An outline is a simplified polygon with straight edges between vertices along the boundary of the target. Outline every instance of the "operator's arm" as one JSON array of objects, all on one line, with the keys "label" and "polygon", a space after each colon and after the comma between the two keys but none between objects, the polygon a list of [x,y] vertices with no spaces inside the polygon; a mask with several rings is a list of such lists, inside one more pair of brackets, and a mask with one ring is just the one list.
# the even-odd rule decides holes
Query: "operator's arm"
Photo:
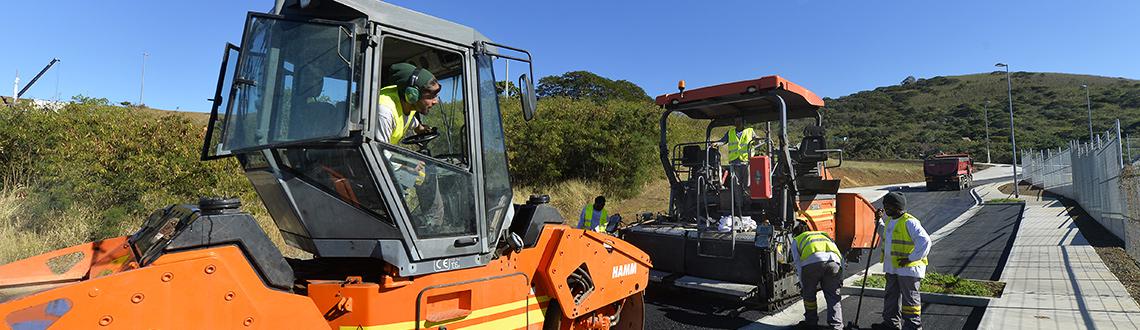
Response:
[{"label": "operator's arm", "polygon": [[378,119],[377,126],[377,134],[376,139],[382,142],[393,143],[389,141],[393,128],[393,119],[392,115],[395,110],[383,105],[379,105],[380,110],[377,115]]},{"label": "operator's arm", "polygon": [[930,250],[931,244],[931,240],[928,234],[922,226],[916,221],[907,221],[906,223],[908,231],[914,242],[914,250],[908,257],[909,261],[917,261],[927,256]]},{"label": "operator's arm", "polygon": [[580,214],[579,221],[577,227],[579,229],[581,229],[585,228],[586,224],[586,212],[587,208],[585,207],[584,206]]},{"label": "operator's arm", "polygon": [[420,114],[416,113],[418,114],[412,119],[412,124],[411,126],[414,133],[417,134],[430,133],[433,129],[433,128],[422,123],[419,119]]},{"label": "operator's arm", "polygon": [[800,278],[801,274],[800,253],[798,250],[798,245],[794,239],[790,245],[789,252],[791,253],[793,261],[793,265],[795,269],[797,278]]}]

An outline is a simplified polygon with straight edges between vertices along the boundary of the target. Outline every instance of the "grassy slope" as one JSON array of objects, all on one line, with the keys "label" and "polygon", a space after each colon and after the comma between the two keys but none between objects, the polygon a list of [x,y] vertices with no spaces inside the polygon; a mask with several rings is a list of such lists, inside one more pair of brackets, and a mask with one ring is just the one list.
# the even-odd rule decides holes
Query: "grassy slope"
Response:
[{"label": "grassy slope", "polygon": [[[852,158],[869,159],[914,159],[932,151],[966,151],[977,155],[984,154],[985,139],[983,109],[987,100],[992,150],[995,162],[1009,162],[1009,147],[1008,104],[1004,71],[989,73],[929,78],[907,85],[882,87],[826,101],[825,122],[829,124],[829,136],[849,138],[845,143],[838,143]],[[1094,130],[1101,131],[1111,128],[1115,119],[1120,118],[1127,134],[1140,134],[1140,81],[1126,79],[1072,74],[1015,72],[1012,77],[1018,148],[1054,148],[1066,145],[1070,139],[1087,138],[1088,133],[1085,97],[1081,84],[1090,84]]]}]

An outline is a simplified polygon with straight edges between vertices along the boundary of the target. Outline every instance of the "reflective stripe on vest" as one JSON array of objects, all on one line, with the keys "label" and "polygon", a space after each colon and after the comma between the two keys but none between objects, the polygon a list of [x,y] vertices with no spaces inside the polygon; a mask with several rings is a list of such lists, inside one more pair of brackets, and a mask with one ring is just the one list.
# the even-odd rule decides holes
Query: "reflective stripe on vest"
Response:
[{"label": "reflective stripe on vest", "polygon": [[380,89],[380,95],[378,98],[379,105],[388,107],[393,110],[393,121],[392,130],[389,137],[388,144],[398,144],[405,134],[416,112],[414,110],[409,113],[406,120],[402,112],[402,103],[399,98],[397,85],[391,85]]},{"label": "reflective stripe on vest", "polygon": [[729,150],[728,157],[728,161],[739,160],[746,161],[751,152],[751,145],[754,135],[754,130],[751,128],[746,128],[738,133],[734,127],[729,130],[729,137],[728,146]]},{"label": "reflective stripe on vest", "polygon": [[[907,226],[907,222],[912,221],[919,221],[908,213],[904,213],[896,223],[891,236],[891,261],[895,268],[922,266],[928,264],[928,259],[925,257],[917,261],[909,262],[909,257],[913,252],[915,247]],[[907,262],[900,262],[900,259]]]},{"label": "reflective stripe on vest", "polygon": [[596,219],[594,204],[587,205],[585,210],[586,214],[586,228],[592,229],[599,232],[605,232],[608,221],[608,214],[606,210],[602,209],[597,215],[600,215],[601,219]]},{"label": "reflective stripe on vest", "polygon": [[814,231],[810,232],[804,232],[794,238],[795,241],[800,252],[800,261],[805,260],[814,253],[823,252],[831,252],[842,259],[842,255],[836,244],[822,231]]}]

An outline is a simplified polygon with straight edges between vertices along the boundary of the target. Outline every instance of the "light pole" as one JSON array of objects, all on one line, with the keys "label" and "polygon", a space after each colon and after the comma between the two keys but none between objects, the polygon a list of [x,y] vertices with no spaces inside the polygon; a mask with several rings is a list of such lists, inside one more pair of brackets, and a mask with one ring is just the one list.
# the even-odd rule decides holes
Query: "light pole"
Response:
[{"label": "light pole", "polygon": [[988,117],[988,107],[990,103],[988,99],[983,107],[984,119],[985,123],[986,145],[987,163],[992,163],[990,155],[990,139]]},{"label": "light pole", "polygon": [[150,55],[144,51],[143,56],[140,73],[140,93],[138,105],[140,108],[143,104],[144,89],[145,75],[145,64],[146,58]]},{"label": "light pole", "polygon": [[995,67],[1004,67],[1006,72],[1007,80],[1007,91],[1009,100],[1010,122],[1010,138],[1012,147],[1013,189],[1015,198],[1019,198],[1019,192],[1017,170],[1017,149],[1015,135],[1014,118],[1013,114],[1012,91],[1011,78],[1008,65],[1003,63],[996,63]]},{"label": "light pole", "polygon": [[1085,89],[1086,93],[1086,102],[1088,110],[1088,122],[1090,138],[1090,142],[1093,138],[1093,133],[1091,111],[1091,100],[1089,94],[1089,88],[1087,84],[1082,84],[1081,87]]}]

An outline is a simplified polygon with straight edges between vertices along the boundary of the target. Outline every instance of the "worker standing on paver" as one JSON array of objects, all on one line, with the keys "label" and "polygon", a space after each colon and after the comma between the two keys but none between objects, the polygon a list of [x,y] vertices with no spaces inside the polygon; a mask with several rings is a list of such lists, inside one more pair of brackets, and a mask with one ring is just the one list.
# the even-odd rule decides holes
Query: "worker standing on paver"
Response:
[{"label": "worker standing on paver", "polygon": [[840,289],[842,285],[841,272],[842,258],[838,246],[823,231],[807,231],[807,224],[799,223],[792,231],[795,243],[790,250],[801,285],[801,295],[805,309],[805,320],[796,327],[802,329],[815,329],[818,323],[818,317],[816,295],[817,286],[822,288],[827,306],[828,328],[838,330],[842,329],[843,325],[841,303]]},{"label": "worker standing on paver", "polygon": [[752,144],[755,134],[752,128],[745,128],[742,119],[736,119],[735,126],[728,131],[725,138],[728,148],[728,160],[730,163],[747,162],[752,152]]},{"label": "worker standing on paver", "polygon": [[599,232],[605,232],[608,224],[608,213],[605,209],[605,197],[600,195],[595,198],[593,203],[584,206],[581,212],[577,228],[582,229],[593,230]]},{"label": "worker standing on paver", "polygon": [[743,213],[742,209],[744,197],[744,185],[748,180],[748,160],[752,155],[754,136],[755,134],[753,128],[744,128],[744,123],[742,119],[737,118],[734,125],[719,142],[727,145],[728,149],[728,155],[727,160],[729,164],[729,170],[735,180],[726,183],[730,188],[733,204],[731,205],[732,215],[738,215]]},{"label": "worker standing on paver", "polygon": [[884,213],[888,218],[881,234],[884,260],[883,267],[886,277],[886,282],[883,312],[883,322],[874,325],[873,329],[900,329],[900,316],[901,318],[901,329],[921,329],[921,300],[919,290],[921,280],[925,275],[927,260],[931,245],[930,238],[918,219],[906,212],[906,200],[904,194],[897,192],[890,192],[883,199],[883,209],[877,212],[877,217],[881,220]]}]

